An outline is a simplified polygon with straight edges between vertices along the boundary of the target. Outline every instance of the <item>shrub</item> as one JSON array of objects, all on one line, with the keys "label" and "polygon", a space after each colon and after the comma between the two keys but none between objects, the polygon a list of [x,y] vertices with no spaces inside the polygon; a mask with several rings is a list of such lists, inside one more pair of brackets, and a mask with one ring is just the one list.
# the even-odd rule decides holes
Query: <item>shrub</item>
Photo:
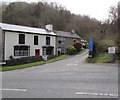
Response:
[{"label": "shrub", "polygon": [[74,46],[70,45],[69,45],[66,50],[67,52],[67,54],[72,55],[76,54],[77,52],[76,48]]},{"label": "shrub", "polygon": [[77,52],[79,52],[80,51],[82,46],[80,42],[78,41],[76,41],[73,46],[76,48]]},{"label": "shrub", "polygon": [[95,49],[96,53],[100,54],[101,53],[107,52],[108,51],[108,47],[115,46],[114,42],[111,40],[103,39],[105,40],[98,41],[95,45]]},{"label": "shrub", "polygon": [[13,59],[13,58],[9,60],[4,61],[7,63],[3,66],[12,66],[17,65],[30,63],[39,61],[43,61],[43,58],[40,56],[31,56],[29,57],[25,57]]}]

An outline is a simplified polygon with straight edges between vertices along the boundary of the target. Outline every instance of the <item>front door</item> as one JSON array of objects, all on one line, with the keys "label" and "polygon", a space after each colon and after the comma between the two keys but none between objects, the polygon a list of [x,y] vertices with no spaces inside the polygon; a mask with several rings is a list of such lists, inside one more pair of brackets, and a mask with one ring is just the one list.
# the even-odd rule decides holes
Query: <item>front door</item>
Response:
[{"label": "front door", "polygon": [[40,49],[35,49],[35,56],[40,56]]}]

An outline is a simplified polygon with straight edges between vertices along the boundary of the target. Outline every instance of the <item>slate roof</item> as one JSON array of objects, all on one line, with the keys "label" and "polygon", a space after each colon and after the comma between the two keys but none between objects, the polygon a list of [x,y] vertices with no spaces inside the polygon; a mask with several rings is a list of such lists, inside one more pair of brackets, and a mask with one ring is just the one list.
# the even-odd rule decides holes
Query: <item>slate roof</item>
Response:
[{"label": "slate roof", "polygon": [[46,35],[57,35],[53,32],[47,31],[46,29],[36,28],[24,26],[16,25],[8,24],[4,23],[0,23],[0,26],[2,30],[12,31],[16,32],[20,32],[31,33],[41,34]]},{"label": "slate roof", "polygon": [[75,33],[69,32],[60,31],[54,30],[54,33],[58,36],[66,37],[75,38],[82,38],[80,36]]}]

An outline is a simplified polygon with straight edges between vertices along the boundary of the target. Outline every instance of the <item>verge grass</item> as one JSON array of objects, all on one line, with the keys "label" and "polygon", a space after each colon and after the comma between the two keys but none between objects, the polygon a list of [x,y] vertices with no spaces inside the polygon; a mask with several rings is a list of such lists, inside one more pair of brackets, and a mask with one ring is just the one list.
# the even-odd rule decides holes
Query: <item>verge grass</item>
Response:
[{"label": "verge grass", "polygon": [[64,59],[70,57],[70,55],[62,55],[51,59],[47,61],[42,61],[36,62],[25,64],[20,65],[10,66],[0,67],[0,70],[5,71],[18,69],[30,67],[39,65],[48,63],[53,62],[55,61]]},{"label": "verge grass", "polygon": [[109,59],[109,54],[107,53],[102,53],[93,58],[86,58],[86,62],[91,63],[106,63],[110,62]]}]

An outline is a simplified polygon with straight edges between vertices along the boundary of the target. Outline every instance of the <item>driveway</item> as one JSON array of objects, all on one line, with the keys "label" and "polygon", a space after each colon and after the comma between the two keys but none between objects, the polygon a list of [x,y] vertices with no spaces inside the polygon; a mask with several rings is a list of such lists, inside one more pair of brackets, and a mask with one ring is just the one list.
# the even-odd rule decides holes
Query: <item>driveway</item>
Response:
[{"label": "driveway", "polygon": [[2,72],[2,79],[3,77],[2,85],[3,83],[2,92],[3,98],[117,98],[118,94],[118,68],[117,64],[90,64],[85,62],[85,58],[88,56],[88,52],[83,52],[82,54],[76,55],[72,57],[62,60],[51,63],[46,64],[33,67],[11,71]]}]

